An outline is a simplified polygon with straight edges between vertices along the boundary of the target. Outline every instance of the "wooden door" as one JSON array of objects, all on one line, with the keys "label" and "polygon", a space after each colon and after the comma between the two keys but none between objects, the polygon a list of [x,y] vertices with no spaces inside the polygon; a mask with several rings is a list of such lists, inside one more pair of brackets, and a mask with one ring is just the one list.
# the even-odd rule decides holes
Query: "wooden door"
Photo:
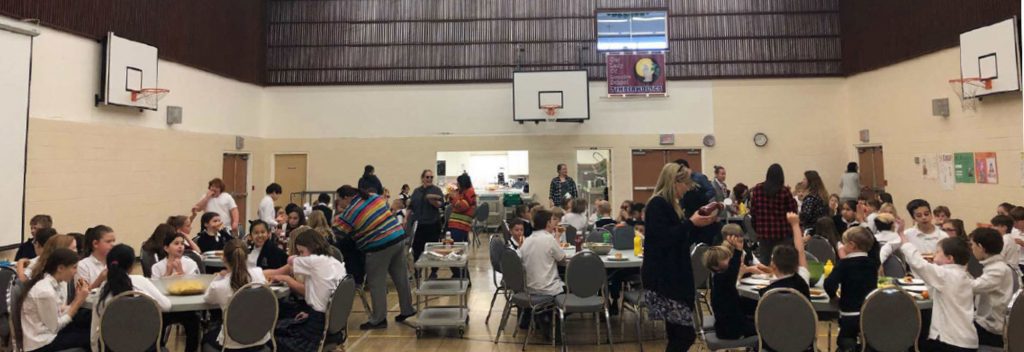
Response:
[{"label": "wooden door", "polygon": [[887,183],[885,179],[884,172],[883,151],[881,146],[876,146],[872,147],[858,148],[859,160],[859,168],[860,180],[862,187],[870,193],[874,193],[883,192]]},{"label": "wooden door", "polygon": [[632,151],[633,196],[634,201],[646,202],[652,195],[659,176],[665,164],[680,159],[686,160],[694,170],[701,171],[701,153],[699,149],[661,150],[650,150],[638,149]]},{"label": "wooden door", "polygon": [[[222,179],[227,187],[224,191],[232,195],[237,205],[239,216],[239,229],[234,229],[240,233],[245,233],[246,217],[246,208],[248,191],[247,176],[248,170],[247,166],[248,158],[248,154],[223,154],[223,160]],[[225,223],[230,223],[230,219],[224,219]]]},{"label": "wooden door", "polygon": [[274,176],[275,182],[281,185],[283,191],[282,195],[275,203],[276,206],[284,206],[289,203],[302,204],[302,197],[298,196],[294,199],[291,198],[292,193],[301,192],[305,192],[307,188],[307,154],[280,154],[275,156],[274,165]]}]

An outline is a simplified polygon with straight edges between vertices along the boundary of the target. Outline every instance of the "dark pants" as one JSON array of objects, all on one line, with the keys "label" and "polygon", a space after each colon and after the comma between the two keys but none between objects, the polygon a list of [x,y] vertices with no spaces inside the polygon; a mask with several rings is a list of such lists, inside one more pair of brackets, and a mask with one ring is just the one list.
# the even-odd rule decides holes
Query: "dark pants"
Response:
[{"label": "dark pants", "polygon": [[90,329],[70,325],[60,330],[52,342],[45,346],[32,351],[33,352],[54,352],[77,348],[90,349]]},{"label": "dark pants", "polygon": [[922,345],[920,349],[921,351],[936,352],[968,352],[977,351],[977,349],[970,349],[958,347],[934,340],[929,339]]},{"label": "dark pants", "polygon": [[772,252],[776,246],[783,244],[793,245],[793,241],[791,237],[776,240],[760,239],[758,241],[758,251],[757,256],[760,262],[765,265],[770,265]]},{"label": "dark pants", "polygon": [[978,324],[974,323],[975,328],[976,328],[979,340],[979,345],[983,346],[996,347],[1003,347],[1003,336],[1001,335],[992,333],[982,327]]},{"label": "dark pants", "polygon": [[[172,313],[163,313],[163,320],[164,326],[175,324],[181,324],[184,330],[186,339],[185,348],[185,352],[191,352],[198,351],[200,339],[200,319],[196,312],[176,312]],[[162,342],[166,346],[167,338]]]},{"label": "dark pants", "polygon": [[[429,242],[439,242],[442,227],[440,222],[436,223],[430,224],[417,224],[412,247],[414,260],[415,262],[425,250],[425,244]],[[436,268],[431,270],[431,274],[436,273]]]},{"label": "dark pants", "polygon": [[361,285],[364,281],[365,277],[365,254],[359,250],[354,240],[347,237],[338,236],[337,244],[336,246],[342,254],[344,258],[344,265],[348,274],[352,275],[354,280],[357,285]]},{"label": "dark pants", "polygon": [[618,313],[618,301],[622,289],[623,283],[633,276],[639,274],[639,269],[633,268],[629,268],[627,269],[619,269],[611,272],[611,274],[608,279],[609,297],[610,295],[613,313]]},{"label": "dark pants", "polygon": [[[222,346],[217,340],[219,336],[220,332],[222,328],[222,322],[213,322],[213,327],[204,335],[203,342],[208,345],[213,347],[217,350],[221,350]],[[257,352],[262,350],[266,345],[257,346],[239,349],[226,349],[227,351],[238,352]]]},{"label": "dark pants", "polygon": [[694,327],[674,324],[673,323],[665,322],[665,327],[667,339],[666,352],[687,352],[693,344],[696,338]]},{"label": "dark pants", "polygon": [[840,316],[838,321],[839,327],[839,331],[837,339],[837,346],[839,351],[861,351],[858,347],[858,340],[860,329],[860,316]]},{"label": "dark pants", "polygon": [[[450,228],[448,230],[451,234],[454,241],[457,242],[468,242],[469,238],[469,233],[470,232],[458,229]],[[462,272],[459,268],[450,268],[453,279],[461,276]]]}]

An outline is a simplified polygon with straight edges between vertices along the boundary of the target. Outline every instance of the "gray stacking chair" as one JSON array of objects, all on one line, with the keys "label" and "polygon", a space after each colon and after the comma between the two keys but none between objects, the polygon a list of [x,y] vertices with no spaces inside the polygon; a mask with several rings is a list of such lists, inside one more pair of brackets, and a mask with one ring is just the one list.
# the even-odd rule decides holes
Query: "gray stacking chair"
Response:
[{"label": "gray stacking chair", "polygon": [[633,241],[636,234],[633,227],[626,226],[617,228],[612,232],[612,240],[613,248],[619,250],[629,250],[634,248],[634,244]]},{"label": "gray stacking chair", "polygon": [[894,253],[893,255],[890,255],[882,265],[883,273],[886,276],[896,278],[904,278],[907,274],[907,270],[906,266],[902,260]]},{"label": "gray stacking chair", "polygon": [[837,265],[837,256],[835,250],[826,238],[818,236],[813,236],[805,245],[806,252],[812,254],[820,262],[824,263],[830,260]]},{"label": "gray stacking chair", "polygon": [[99,335],[100,350],[116,352],[130,352],[145,351],[155,346],[160,346],[160,341],[162,334],[162,313],[156,302],[151,298],[143,293],[135,291],[128,291],[115,296],[107,301],[100,316]]},{"label": "gray stacking chair", "polygon": [[758,347],[758,336],[752,336],[740,339],[732,340],[723,339],[719,338],[714,330],[714,317],[712,316],[705,318],[699,301],[695,306],[694,321],[698,339],[702,340],[705,347],[710,351],[715,351],[733,349],[752,349]]},{"label": "gray stacking chair", "polygon": [[781,352],[802,352],[814,347],[816,336],[817,315],[810,302],[804,295],[793,289],[787,288],[777,288],[767,292],[760,300],[755,313],[755,323],[758,333],[760,350],[765,351],[769,348],[774,351]]},{"label": "gray stacking chair", "polygon": [[[533,317],[551,312],[554,307],[554,301],[555,297],[551,296],[531,294],[526,284],[526,274],[521,259],[516,251],[506,248],[501,255],[501,267],[505,284],[508,289],[512,294],[503,311],[500,324],[496,334],[494,343],[497,344],[509,318],[513,306],[519,308],[521,313],[525,309],[530,309],[532,315],[528,331],[523,343],[524,352],[535,325]],[[514,330],[513,337],[518,330]]]},{"label": "gray stacking chair", "polygon": [[922,322],[919,310],[913,298],[905,292],[895,287],[890,287],[875,290],[868,295],[862,307],[860,324],[862,345],[864,351],[890,352],[900,352],[910,350],[917,350],[917,341]]},{"label": "gray stacking chair", "polygon": [[484,202],[477,205],[474,215],[474,219],[472,228],[473,232],[469,235],[472,236],[469,243],[479,245],[480,242],[477,236],[486,233],[488,228],[489,208],[489,203]]},{"label": "gray stacking chair", "polygon": [[1004,328],[1003,337],[1005,350],[1009,352],[1019,352],[1024,351],[1024,333],[1020,333],[1024,326],[1024,296],[1023,291],[1016,291],[1010,303]]},{"label": "gray stacking chair", "polygon": [[489,324],[489,319],[497,298],[500,293],[506,298],[506,304],[507,306],[508,294],[508,289],[504,284],[504,280],[498,279],[498,274],[502,274],[501,267],[501,255],[507,248],[504,238],[500,235],[496,234],[490,237],[489,244],[489,251],[490,261],[492,268],[492,277],[495,287],[495,291],[493,295],[488,313],[485,319],[485,325]]},{"label": "gray stacking chair", "polygon": [[16,273],[11,267],[0,267],[0,341],[4,341],[4,346],[11,347],[10,343],[11,331],[8,318],[10,315],[8,303],[9,304],[13,286],[15,285],[16,277]]},{"label": "gray stacking chair", "polygon": [[347,325],[349,316],[352,310],[356,289],[354,279],[350,276],[346,276],[340,283],[332,295],[327,308],[327,313],[325,317],[325,324],[324,333],[321,338],[318,351],[333,351],[347,339]]},{"label": "gray stacking chair", "polygon": [[[622,309],[630,311],[635,314],[635,326],[638,346],[640,352],[643,352],[643,343],[641,326],[643,318],[643,309],[647,308],[644,296],[646,291],[643,287],[642,279],[639,283],[638,288],[622,292]],[[620,319],[620,323],[624,323],[624,319]]]},{"label": "gray stacking chair", "polygon": [[595,313],[594,319],[596,326],[598,345],[601,341],[600,332],[600,322],[596,313],[604,313],[608,335],[609,349],[613,350],[612,332],[608,309],[607,276],[604,264],[600,257],[591,251],[584,251],[573,256],[568,263],[566,270],[566,279],[567,293],[556,296],[555,303],[559,313],[559,324],[562,324],[562,334],[563,350],[567,350],[567,340],[564,317],[568,313]]},{"label": "gray stacking chair", "polygon": [[[260,351],[265,352],[276,350],[276,345],[272,336],[277,322],[278,304],[276,296],[269,287],[261,283],[249,283],[236,291],[223,315],[224,315],[222,330],[231,340],[240,344],[252,347],[269,334],[271,335],[271,343],[275,348],[263,345]],[[206,344],[202,347],[204,352],[225,351],[223,347],[219,350],[210,345]],[[260,307],[254,310],[253,307]]]},{"label": "gray stacking chair", "polygon": [[708,299],[708,295],[707,288],[709,287],[708,282],[710,278],[711,274],[710,270],[703,266],[703,258],[704,254],[708,248],[708,246],[702,243],[698,243],[691,249],[691,263],[694,281],[694,286],[697,291],[697,304],[705,304],[709,309],[709,311],[713,316],[714,312],[710,308],[710,302]]},{"label": "gray stacking chair", "polygon": [[201,274],[207,274],[205,263],[201,255],[195,252],[190,250],[184,251],[184,256],[189,258],[196,262],[198,269]]},{"label": "gray stacking chair", "polygon": [[156,254],[143,249],[145,242],[139,247],[140,249],[139,256],[144,277],[151,278],[152,274],[151,269],[153,265],[157,262]]}]

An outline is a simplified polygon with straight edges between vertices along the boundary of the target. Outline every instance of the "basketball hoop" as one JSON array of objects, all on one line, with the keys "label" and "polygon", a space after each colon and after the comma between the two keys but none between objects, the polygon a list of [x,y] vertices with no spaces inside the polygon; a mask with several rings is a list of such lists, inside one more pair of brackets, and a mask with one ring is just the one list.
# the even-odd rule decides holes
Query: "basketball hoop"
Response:
[{"label": "basketball hoop", "polygon": [[549,117],[549,120],[554,118],[557,114],[557,110],[561,109],[563,105],[557,104],[547,104],[539,106],[541,110],[545,110],[546,115]]},{"label": "basketball hoop", "polygon": [[155,106],[163,97],[167,95],[170,91],[169,89],[157,88],[144,88],[140,90],[132,92],[131,99],[134,102],[141,100],[145,101],[148,105]]},{"label": "basketball hoop", "polygon": [[977,102],[981,99],[977,96],[979,91],[992,89],[992,78],[968,77],[969,78],[953,79],[948,81],[953,91],[957,95],[961,102],[962,111],[976,111]]}]

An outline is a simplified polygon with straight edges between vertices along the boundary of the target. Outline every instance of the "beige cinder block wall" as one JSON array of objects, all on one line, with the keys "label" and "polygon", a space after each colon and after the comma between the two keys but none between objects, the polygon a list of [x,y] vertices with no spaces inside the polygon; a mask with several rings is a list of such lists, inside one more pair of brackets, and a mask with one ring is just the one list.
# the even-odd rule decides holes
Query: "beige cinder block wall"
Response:
[{"label": "beige cinder block wall", "polygon": [[[954,218],[964,219],[969,231],[979,222],[988,223],[995,214],[996,205],[1002,202],[1024,203],[1024,188],[1021,183],[1022,119],[1022,100],[1020,91],[985,97],[975,112],[964,112],[946,80],[960,77],[960,58],[958,48],[951,48],[877,70],[847,78],[848,113],[844,130],[845,144],[844,152],[851,158],[856,158],[856,149],[851,146],[858,143],[858,130],[870,129],[871,143],[882,145],[888,189],[892,193],[901,217],[910,218],[904,206],[913,198],[926,198],[933,206],[945,205],[951,208]],[[999,184],[956,184],[952,191],[943,190],[938,181],[922,179],[919,167],[914,164],[914,156],[927,153],[949,153],[953,152],[996,152],[999,171]],[[935,98],[950,98],[950,114],[948,118],[931,116],[931,100]]]}]

